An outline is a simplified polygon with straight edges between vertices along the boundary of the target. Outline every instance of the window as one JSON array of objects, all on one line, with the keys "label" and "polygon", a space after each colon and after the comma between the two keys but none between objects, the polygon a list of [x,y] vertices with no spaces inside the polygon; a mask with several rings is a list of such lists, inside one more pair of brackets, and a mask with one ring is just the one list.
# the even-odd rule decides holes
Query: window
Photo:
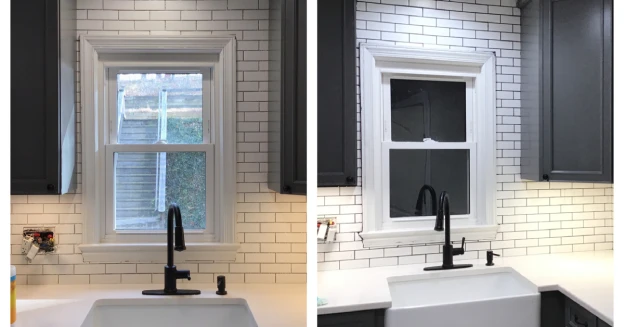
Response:
[{"label": "window", "polygon": [[494,237],[496,232],[494,211],[495,201],[494,157],[495,153],[495,117],[493,56],[489,54],[439,51],[365,45],[361,47],[362,130],[364,231],[361,235],[366,246],[383,246],[414,243],[423,243],[443,240],[443,233],[433,232],[438,196],[443,190],[449,193],[453,238],[482,239]]},{"label": "window", "polygon": [[[212,241],[214,214],[213,191],[208,187],[213,185],[214,171],[214,148],[210,134],[212,81],[210,68],[189,68],[185,69],[166,67],[172,63],[164,62],[162,68],[143,69],[111,67],[107,69],[108,113],[113,126],[104,130],[110,134],[105,136],[106,160],[104,164],[106,172],[106,203],[107,237],[116,240],[126,238],[136,239],[139,233],[143,235],[147,232],[162,233],[166,231],[167,208],[172,203],[177,203],[181,208],[184,228],[190,239]],[[127,62],[126,66],[139,65],[135,62]]]},{"label": "window", "polygon": [[471,207],[473,207],[475,181],[471,181],[471,177],[476,177],[476,149],[472,133],[473,79],[444,79],[429,77],[417,77],[410,75],[384,75],[382,85],[384,91],[383,106],[384,126],[383,153],[384,159],[382,169],[390,178],[383,178],[389,192],[383,194],[384,208],[384,225],[391,229],[415,227],[424,229],[430,227],[435,216],[433,212],[437,199],[430,199],[444,190],[449,193],[451,216],[463,224],[474,224]]},{"label": "window", "polygon": [[168,206],[174,202],[180,205],[188,250],[177,255],[180,260],[234,260],[237,248],[234,231],[235,217],[235,103],[234,38],[228,37],[170,39],[155,38],[81,36],[83,143],[83,194],[85,206],[85,221],[81,251],[86,262],[162,262],[166,243],[166,219]]}]

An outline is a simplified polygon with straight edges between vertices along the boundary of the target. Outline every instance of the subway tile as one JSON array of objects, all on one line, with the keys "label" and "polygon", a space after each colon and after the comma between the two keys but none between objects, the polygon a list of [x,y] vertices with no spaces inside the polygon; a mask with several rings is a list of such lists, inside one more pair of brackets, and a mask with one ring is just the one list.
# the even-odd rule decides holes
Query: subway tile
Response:
[{"label": "subway tile", "polygon": [[65,285],[80,285],[89,284],[90,279],[90,275],[79,275],[73,274],[75,275],[59,275],[58,278],[58,284]]},{"label": "subway tile", "polygon": [[120,10],[131,10],[135,9],[134,6],[134,2],[136,1],[116,0],[103,0],[103,8],[105,9]]},{"label": "subway tile", "polygon": [[368,268],[370,264],[368,259],[362,259],[360,260],[354,260],[340,261],[340,269],[351,269],[364,268]]}]

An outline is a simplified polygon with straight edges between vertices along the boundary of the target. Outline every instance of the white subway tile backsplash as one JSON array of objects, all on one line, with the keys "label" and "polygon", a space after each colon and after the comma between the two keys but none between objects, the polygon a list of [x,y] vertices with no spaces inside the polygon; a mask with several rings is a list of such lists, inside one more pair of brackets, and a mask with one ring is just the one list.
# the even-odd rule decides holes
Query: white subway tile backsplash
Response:
[{"label": "white subway tile backsplash", "polygon": [[[238,199],[238,240],[242,242],[236,263],[178,263],[178,268],[191,270],[194,282],[214,282],[217,274],[226,274],[229,282],[266,283],[305,283],[306,197],[276,194],[267,188],[268,139],[267,126],[269,66],[268,43],[269,30],[268,26],[269,10],[267,1],[249,0],[149,0],[79,0],[77,13],[79,34],[122,35],[207,35],[216,34],[236,36],[238,49],[239,92],[237,123],[239,138],[237,142],[239,178],[237,183]],[[80,158],[78,158],[78,190],[76,194],[11,197],[11,221],[12,263],[18,265],[19,283],[42,284],[163,283],[162,263],[152,264],[120,263],[98,264],[84,263],[78,245],[82,243],[81,176]],[[20,250],[22,228],[30,226],[54,227],[58,246],[57,254],[37,256],[32,264],[27,264]],[[402,21],[407,24],[413,9],[409,7],[404,16],[385,16],[388,21]],[[356,206],[355,194],[344,194],[349,204]],[[342,241],[348,235],[353,241],[355,236],[347,234],[339,237]],[[337,214],[343,202],[338,199]],[[78,132],[78,149],[82,138]],[[78,108],[81,96],[77,94]]]},{"label": "white subway tile backsplash", "polygon": [[[497,219],[500,224],[500,230],[495,241],[468,242],[466,256],[477,256],[479,252],[492,249],[506,256],[578,251],[612,249],[613,234],[612,194],[614,185],[606,184],[557,182],[530,182],[520,178],[520,84],[520,11],[515,10],[515,0],[459,0],[455,1],[411,0],[408,5],[391,0],[378,2],[357,1],[356,19],[367,22],[357,29],[358,42],[391,44],[472,51],[492,51],[496,52],[497,90],[497,166]],[[441,261],[441,249],[439,244],[379,249],[365,249],[357,233],[362,231],[360,202],[343,204],[340,196],[356,192],[360,195],[362,186],[335,188],[318,188],[318,214],[331,216],[353,211],[357,214],[357,220],[350,216],[338,219],[337,246],[319,245],[319,270],[351,269],[396,264],[408,264]],[[381,31],[409,34],[409,39],[384,37]],[[386,24],[370,24],[372,20]],[[409,17],[409,22],[405,23],[405,18],[399,16]],[[358,150],[363,145],[358,141]],[[361,185],[361,174],[357,182]]]}]

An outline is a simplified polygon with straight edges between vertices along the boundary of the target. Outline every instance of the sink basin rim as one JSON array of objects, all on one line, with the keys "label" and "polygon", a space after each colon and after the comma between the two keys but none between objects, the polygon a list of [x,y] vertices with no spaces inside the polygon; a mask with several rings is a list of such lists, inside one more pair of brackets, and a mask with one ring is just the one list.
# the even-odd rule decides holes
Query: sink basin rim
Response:
[{"label": "sink basin rim", "polygon": [[515,299],[529,297],[533,297],[539,294],[526,294],[514,296],[502,296],[494,298],[488,298],[473,300],[469,302],[464,301],[460,301],[452,302],[454,301],[449,301],[445,303],[437,304],[432,304],[414,305],[408,306],[404,305],[395,307],[391,305],[388,309],[397,310],[406,310],[423,308],[438,307],[453,306],[460,305],[466,303],[480,303]]},{"label": "sink basin rim", "polygon": [[521,278],[525,281],[530,282],[511,267],[472,267],[474,268],[462,269],[456,269],[433,271],[428,271],[423,273],[402,275],[391,276],[387,278],[388,284],[392,283],[414,281],[430,279],[448,278],[481,275],[500,273],[511,273]]},{"label": "sink basin rim", "polygon": [[100,306],[122,305],[139,306],[166,305],[211,305],[215,306],[220,305],[239,305],[243,306],[248,310],[250,310],[247,301],[243,298],[221,298],[199,297],[188,296],[154,297],[147,297],[128,298],[103,298],[95,300],[90,309]]}]

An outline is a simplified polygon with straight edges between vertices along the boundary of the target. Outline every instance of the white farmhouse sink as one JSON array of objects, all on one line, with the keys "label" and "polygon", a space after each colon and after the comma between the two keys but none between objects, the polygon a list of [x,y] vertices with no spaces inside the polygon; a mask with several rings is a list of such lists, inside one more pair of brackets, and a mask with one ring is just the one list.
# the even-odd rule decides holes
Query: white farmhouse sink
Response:
[{"label": "white farmhouse sink", "polygon": [[447,327],[451,326],[474,327],[539,327],[540,296],[537,287],[511,268],[506,267],[494,268],[474,268],[451,270],[408,276],[389,277],[388,282],[393,306],[386,313],[386,327],[422,326],[433,327]]},{"label": "white farmhouse sink", "polygon": [[117,299],[103,299],[95,301],[90,311],[80,327],[136,327],[140,326],[159,327],[184,326],[207,327],[257,327],[256,323],[246,301],[242,299],[226,298],[222,299],[206,298],[180,298],[169,297],[163,298]]}]

